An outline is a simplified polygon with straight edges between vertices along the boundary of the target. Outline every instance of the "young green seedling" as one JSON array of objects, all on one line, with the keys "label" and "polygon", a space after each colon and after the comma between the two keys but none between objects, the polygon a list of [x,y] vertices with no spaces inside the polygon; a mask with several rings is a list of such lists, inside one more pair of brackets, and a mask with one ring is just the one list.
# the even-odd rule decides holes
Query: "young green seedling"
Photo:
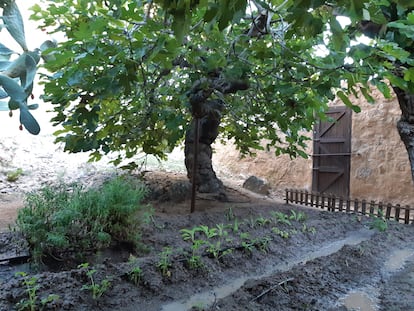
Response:
[{"label": "young green seedling", "polygon": [[227,211],[226,212],[226,217],[227,221],[232,221],[235,217],[235,215],[233,211],[232,207],[229,207]]},{"label": "young green seedling", "polygon": [[257,239],[256,242],[257,247],[263,252],[266,253],[269,249],[269,245],[272,240],[270,237],[264,237]]},{"label": "young green seedling", "polygon": [[191,248],[192,250],[192,252],[188,260],[189,267],[192,269],[200,268],[203,267],[203,264],[200,253],[200,247],[206,243],[204,240],[195,240]]},{"label": "young green seedling", "polygon": [[252,254],[252,253],[254,249],[255,241],[253,240],[249,240],[247,241],[242,241],[242,246],[244,250],[245,251],[250,254]]},{"label": "young green seedling", "polygon": [[39,290],[39,286],[37,283],[37,278],[35,277],[28,277],[27,273],[23,272],[16,272],[15,276],[24,278],[23,279],[23,284],[26,288],[26,292],[28,296],[28,298],[26,299],[22,299],[16,306],[18,311],[23,310],[21,311],[26,310],[35,311],[38,298],[37,293],[38,288]]},{"label": "young green seedling", "polygon": [[171,277],[171,273],[169,269],[172,267],[171,254],[172,256],[172,249],[169,247],[164,247],[162,252],[160,254],[160,258],[157,264],[157,266],[160,270],[163,276]]},{"label": "young green seedling", "polygon": [[240,232],[239,236],[241,240],[245,240],[249,239],[250,235],[248,232]]},{"label": "young green seedling", "polygon": [[226,237],[228,234],[227,230],[225,230],[226,226],[227,225],[225,225],[221,223],[222,224],[216,224],[217,232],[217,236],[220,237]]},{"label": "young green seedling", "polygon": [[289,238],[289,233],[286,231],[280,230],[279,228],[275,227],[273,227],[272,230],[273,233],[276,234],[285,239]]},{"label": "young green seedling", "polygon": [[210,239],[218,235],[218,231],[217,228],[209,228],[209,227],[205,225],[201,225],[198,227],[198,231],[203,232],[208,239]]},{"label": "young green seedling", "polygon": [[83,285],[81,289],[84,290],[90,290],[92,294],[92,298],[95,300],[101,298],[104,293],[110,288],[111,284],[110,279],[107,277],[99,283],[95,280],[94,276],[97,271],[96,269],[91,269],[89,265],[89,263],[83,263],[78,266],[78,268],[86,269],[86,274],[90,280],[90,284]]},{"label": "young green seedling", "polygon": [[129,279],[136,285],[138,285],[140,282],[142,278],[142,274],[143,274],[141,267],[137,266],[136,266],[131,269],[131,271],[127,274],[129,275]]},{"label": "young green seedling", "polygon": [[276,220],[276,223],[280,223],[285,224],[289,226],[291,226],[292,225],[289,219],[289,216],[282,212],[271,212],[272,217]]},{"label": "young green seedling", "polygon": [[315,234],[316,232],[316,228],[314,227],[309,227],[304,223],[303,222],[302,228],[302,232],[305,233],[310,232],[308,233]]},{"label": "young green seedling", "polygon": [[[37,295],[37,290],[39,289],[39,285],[37,283],[37,277],[28,277],[27,273],[23,272],[18,272],[14,275],[18,277],[23,277],[23,283],[26,287],[26,292],[29,298],[20,300],[16,305],[16,309],[19,311],[33,311],[37,310],[37,301],[40,299]],[[40,310],[42,310],[47,304],[51,302],[56,301],[61,297],[55,294],[51,294],[46,297],[40,300],[40,306],[41,304]]]},{"label": "young green seedling", "polygon": [[256,218],[255,223],[258,226],[264,226],[271,223],[271,220],[263,217],[264,216],[259,216],[261,217]]},{"label": "young green seedling", "polygon": [[297,213],[293,210],[291,210],[291,215],[289,217],[290,220],[292,220],[296,221],[301,222],[306,220],[306,214],[303,212],[297,212]]},{"label": "young green seedling", "polygon": [[189,241],[193,244],[196,239],[196,232],[199,230],[197,229],[199,228],[195,227],[191,229],[182,229],[180,230],[182,238],[185,241]]}]

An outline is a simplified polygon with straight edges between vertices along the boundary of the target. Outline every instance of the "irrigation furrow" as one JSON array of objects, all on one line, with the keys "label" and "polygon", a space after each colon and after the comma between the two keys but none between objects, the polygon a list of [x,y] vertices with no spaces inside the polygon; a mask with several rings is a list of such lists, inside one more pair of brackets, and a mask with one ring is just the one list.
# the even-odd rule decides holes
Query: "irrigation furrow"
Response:
[{"label": "irrigation furrow", "polygon": [[369,240],[373,233],[373,230],[363,229],[351,233],[344,238],[327,244],[317,249],[300,254],[296,258],[288,259],[286,262],[269,265],[265,268],[265,271],[259,274],[249,274],[230,280],[225,284],[204,292],[198,293],[185,300],[175,301],[167,304],[161,307],[161,311],[178,311],[187,310],[196,305],[203,305],[203,307],[211,306],[217,299],[220,299],[230,295],[240,289],[247,280],[259,280],[270,276],[275,273],[284,272],[289,271],[293,266],[306,264],[309,261],[336,253],[345,245],[357,245],[364,241]]}]

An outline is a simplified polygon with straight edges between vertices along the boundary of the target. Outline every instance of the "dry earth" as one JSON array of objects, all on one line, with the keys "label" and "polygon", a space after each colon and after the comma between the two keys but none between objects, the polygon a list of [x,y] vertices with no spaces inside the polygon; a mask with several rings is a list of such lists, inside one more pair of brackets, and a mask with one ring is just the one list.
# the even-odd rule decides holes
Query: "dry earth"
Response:
[{"label": "dry earth", "polygon": [[[146,251],[120,250],[104,252],[90,261],[96,272],[93,280],[99,284],[107,277],[111,285],[99,299],[93,299],[90,291],[81,288],[90,281],[84,268],[68,267],[40,272],[32,271],[29,264],[3,261],[0,266],[0,310],[15,310],[16,303],[28,297],[27,289],[22,282],[22,278],[14,275],[16,271],[25,271],[35,278],[37,302],[51,294],[60,296],[57,300],[45,304],[43,310],[144,310],[148,311],[219,310],[376,310],[414,310],[414,226],[388,222],[386,231],[382,232],[373,228],[382,223],[370,218],[342,213],[334,213],[285,204],[281,201],[248,193],[237,187],[227,187],[228,202],[220,202],[209,196],[198,196],[195,213],[189,214],[188,183],[183,174],[148,172],[145,178],[152,191],[151,202],[155,211],[152,222],[144,228],[143,237]],[[23,193],[60,178],[80,180],[93,184],[117,173],[105,166],[86,164],[80,160],[70,160],[58,150],[40,159],[32,154],[29,162],[14,156],[7,158],[7,154],[16,154],[16,149],[10,150],[2,141],[4,172],[0,186],[0,209],[3,226],[14,218],[16,207],[21,206]],[[190,242],[183,240],[180,231],[202,225],[217,229],[217,235],[209,238],[199,231],[197,239],[205,241],[197,251],[198,258],[194,267],[189,260],[194,249]],[[8,234],[2,234],[0,240],[0,253],[10,249],[15,239]],[[20,166],[25,173],[14,183],[7,182],[5,175]],[[143,272],[136,283],[130,278],[131,272],[138,265]],[[217,245],[216,257],[207,243]],[[291,217],[288,222],[281,220],[281,212]],[[25,146],[29,151],[40,150],[36,147]],[[162,266],[162,258],[168,258],[167,264]],[[297,215],[307,215],[303,221]],[[168,257],[166,250],[172,251]]]}]

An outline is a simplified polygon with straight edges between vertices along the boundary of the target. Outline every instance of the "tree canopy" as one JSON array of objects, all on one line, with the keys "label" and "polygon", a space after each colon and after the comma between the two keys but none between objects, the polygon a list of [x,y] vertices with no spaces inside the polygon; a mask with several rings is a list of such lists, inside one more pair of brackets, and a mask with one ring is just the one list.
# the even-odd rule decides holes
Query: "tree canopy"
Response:
[{"label": "tree canopy", "polygon": [[[413,51],[414,17],[412,1],[398,0],[334,0],[329,2],[317,0],[222,0],[168,0],[144,1],[108,0],[104,1],[64,0],[44,1],[47,6],[34,5],[32,18],[41,21],[41,27],[52,33],[63,32],[65,38],[57,47],[45,51],[51,60],[44,66],[52,73],[45,76],[45,99],[54,105],[55,116],[53,122],[64,127],[58,133],[57,141],[65,142],[65,149],[72,152],[91,151],[92,158],[97,159],[111,151],[121,151],[116,163],[141,151],[161,157],[183,141],[187,126],[191,119],[189,93],[195,86],[211,98],[223,101],[225,110],[221,120],[221,138],[232,139],[243,154],[262,147],[262,141],[267,142],[267,148],[274,147],[276,154],[285,153],[306,156],[303,150],[308,138],[303,132],[311,130],[316,118],[323,118],[329,101],[337,96],[358,113],[359,109],[348,98],[349,94],[362,95],[371,103],[370,87],[375,86],[387,97],[392,96],[386,80],[393,86],[409,94],[414,94],[414,55]],[[221,81],[245,83],[246,87],[234,92],[222,92],[206,81],[211,77],[219,77]],[[360,39],[364,34],[372,39],[362,43]],[[340,23],[340,17],[346,17],[347,23]]]}]

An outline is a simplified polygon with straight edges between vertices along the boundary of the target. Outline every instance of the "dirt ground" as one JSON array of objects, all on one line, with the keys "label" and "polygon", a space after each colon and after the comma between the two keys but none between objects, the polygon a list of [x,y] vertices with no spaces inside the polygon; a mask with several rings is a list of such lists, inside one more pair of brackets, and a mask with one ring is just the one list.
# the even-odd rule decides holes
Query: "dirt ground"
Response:
[{"label": "dirt ground", "polygon": [[[223,310],[414,310],[414,226],[388,222],[386,231],[379,231],[378,220],[344,213],[335,213],[285,204],[281,201],[255,195],[235,187],[227,188],[228,201],[224,202],[218,201],[210,195],[198,196],[195,213],[189,214],[190,200],[178,200],[187,187],[185,176],[179,174],[147,173],[147,182],[153,193],[151,201],[155,211],[152,222],[144,228],[143,235],[144,250],[136,252],[113,252],[103,253],[90,264],[96,271],[93,276],[95,283],[99,285],[105,279],[109,280],[110,286],[99,298],[93,299],[90,291],[81,288],[90,281],[85,268],[72,267],[57,271],[33,272],[28,264],[19,264],[3,261],[0,267],[0,310],[15,310],[16,303],[28,297],[27,287],[22,282],[22,278],[14,275],[15,271],[25,271],[35,278],[37,303],[40,308],[41,300],[51,295],[59,295],[55,300],[45,303],[43,310],[144,310],[148,311]],[[205,241],[197,252],[198,258],[195,265],[189,260],[195,252],[191,242],[183,239],[180,229],[191,229],[205,225],[217,234],[209,238],[200,231],[196,234],[197,239]],[[0,240],[0,250],[11,244],[10,235],[3,234]],[[138,266],[142,272],[135,281],[131,276],[131,271]],[[17,205],[22,201],[5,201],[4,196],[0,204]],[[215,254],[207,248],[210,244],[218,246]],[[288,216],[283,222],[280,212]]]},{"label": "dirt ground", "polygon": [[[225,180],[228,201],[219,201],[212,195],[197,195],[196,212],[190,214],[189,185],[183,173],[169,173],[153,170],[145,174],[147,184],[152,191],[149,200],[155,212],[151,222],[143,230],[142,236],[145,247],[139,250],[119,248],[101,252],[88,260],[95,284],[102,289],[102,281],[108,281],[109,286],[98,299],[93,299],[91,291],[83,287],[91,284],[87,269],[65,264],[38,272],[22,260],[9,260],[14,257],[23,259],[28,254],[23,242],[8,231],[8,225],[13,223],[18,209],[24,205],[24,193],[59,180],[80,181],[92,186],[117,173],[103,164],[86,163],[87,158],[81,155],[67,155],[47,137],[29,138],[24,144],[15,139],[3,138],[0,143],[0,220],[0,262],[0,311],[16,310],[19,302],[28,301],[30,294],[38,310],[72,310],[76,311],[113,310],[175,311],[192,310],[348,310],[379,311],[414,310],[414,226],[388,222],[386,231],[377,230],[385,224],[379,220],[351,214],[335,213],[285,204],[273,193],[273,197],[262,197],[243,190],[240,182],[230,178]],[[24,171],[15,182],[7,181],[7,174],[20,168]],[[195,243],[183,239],[182,229],[195,232]],[[26,283],[14,273],[27,272]]]}]

